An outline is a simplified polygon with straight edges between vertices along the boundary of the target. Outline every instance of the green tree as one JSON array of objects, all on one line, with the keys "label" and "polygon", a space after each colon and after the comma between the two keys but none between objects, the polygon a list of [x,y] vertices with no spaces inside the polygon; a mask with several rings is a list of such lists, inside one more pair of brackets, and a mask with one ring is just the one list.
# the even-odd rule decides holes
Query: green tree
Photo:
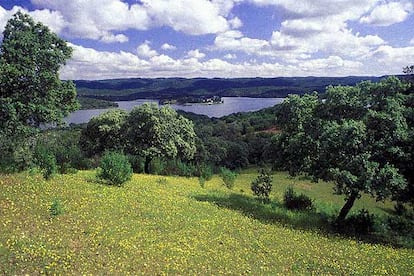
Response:
[{"label": "green tree", "polygon": [[126,151],[135,155],[142,155],[145,159],[145,172],[148,173],[151,160],[156,157],[163,158],[179,158],[183,160],[191,160],[194,156],[196,149],[195,141],[196,137],[193,124],[191,121],[178,114],[175,110],[167,106],[159,107],[155,104],[149,104],[147,103],[133,109],[130,113],[126,121],[125,133],[126,141]]},{"label": "green tree", "polygon": [[79,141],[81,149],[89,156],[102,153],[106,150],[122,150],[125,146],[126,143],[122,134],[128,113],[126,111],[118,109],[114,109],[103,113],[98,116],[92,118],[88,123],[86,127],[82,130],[80,139]]},{"label": "green tree", "polygon": [[259,170],[259,174],[251,183],[251,189],[255,196],[256,195],[258,199],[265,203],[267,203],[270,201],[269,196],[272,189],[272,182],[273,180],[269,170],[262,168]]},{"label": "green tree", "polygon": [[18,141],[24,140],[36,131],[40,124],[47,123],[61,123],[65,116],[77,109],[76,92],[74,84],[69,81],[60,81],[58,72],[61,67],[70,58],[72,51],[66,42],[50,31],[48,27],[34,21],[27,15],[18,11],[8,22],[3,33],[3,39],[0,49],[0,145],[3,152],[15,147]]},{"label": "green tree", "polygon": [[[283,103],[278,115],[283,132],[276,140],[274,144],[280,147],[279,164],[290,170],[292,174],[304,172],[314,177],[315,180],[321,179],[336,182],[334,191],[345,196],[346,201],[337,218],[338,222],[343,221],[358,198],[364,193],[370,194],[378,200],[399,197],[412,180],[408,175],[412,170],[413,162],[411,153],[412,141],[410,134],[413,130],[408,122],[405,90],[409,87],[396,78],[392,77],[377,83],[363,82],[353,87],[349,86],[328,87],[324,99],[316,94],[309,96],[291,96]],[[287,162],[282,163],[285,157]]]},{"label": "green tree", "polygon": [[37,127],[43,123],[60,123],[64,117],[77,108],[76,91],[73,83],[69,81],[60,81],[58,72],[61,66],[70,58],[72,51],[66,42],[53,33],[45,26],[40,23],[35,23],[28,15],[18,12],[8,21],[3,34],[3,40],[0,50],[0,76],[1,112],[0,121],[2,129],[12,133],[23,127]]}]

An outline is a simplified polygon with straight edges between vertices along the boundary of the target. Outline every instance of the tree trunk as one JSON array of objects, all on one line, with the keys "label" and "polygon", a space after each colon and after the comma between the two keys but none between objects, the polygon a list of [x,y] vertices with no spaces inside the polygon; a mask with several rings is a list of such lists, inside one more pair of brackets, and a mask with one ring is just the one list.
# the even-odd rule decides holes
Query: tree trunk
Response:
[{"label": "tree trunk", "polygon": [[354,204],[354,203],[358,196],[358,193],[352,192],[350,196],[347,200],[345,204],[342,208],[337,218],[337,223],[340,223],[344,221],[347,215]]},{"label": "tree trunk", "polygon": [[144,168],[144,172],[147,174],[149,174],[150,165],[152,158],[151,160],[150,156],[146,156],[145,161]]}]

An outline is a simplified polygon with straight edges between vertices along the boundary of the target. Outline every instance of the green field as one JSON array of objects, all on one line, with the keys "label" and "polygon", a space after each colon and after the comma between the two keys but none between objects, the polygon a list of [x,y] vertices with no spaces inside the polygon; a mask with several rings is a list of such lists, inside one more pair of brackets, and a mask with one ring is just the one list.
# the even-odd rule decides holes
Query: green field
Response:
[{"label": "green field", "polygon": [[[325,183],[314,184],[307,180],[293,179],[282,173],[275,173],[272,204],[265,206],[253,200],[250,190],[250,183],[257,173],[252,170],[239,175],[233,190],[226,190],[218,176],[206,182],[203,189],[196,178],[191,178],[136,175],[121,188],[101,184],[96,180],[94,171],[83,171],[70,175],[59,175],[47,182],[38,174],[24,173],[12,175],[0,175],[0,274],[12,275],[35,274],[190,274],[213,275],[224,274],[241,275],[310,274],[361,275],[413,275],[414,249],[396,249],[389,246],[365,243],[329,234],[317,229],[319,209],[335,211],[343,204],[343,197],[333,196],[331,187]],[[293,185],[297,191],[303,191],[316,200],[316,213],[295,213],[281,208],[280,202],[284,189],[289,185]],[[362,198],[354,208],[366,208],[375,213],[381,215],[392,207],[391,203],[377,203],[369,198]],[[63,213],[53,217],[49,209],[53,202],[59,202],[63,208]]]}]

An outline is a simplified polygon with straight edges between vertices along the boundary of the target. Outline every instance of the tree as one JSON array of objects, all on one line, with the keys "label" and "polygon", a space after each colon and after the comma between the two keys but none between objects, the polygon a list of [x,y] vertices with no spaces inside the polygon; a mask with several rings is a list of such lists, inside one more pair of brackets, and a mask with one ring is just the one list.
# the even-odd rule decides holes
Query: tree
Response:
[{"label": "tree", "polygon": [[96,117],[93,117],[82,131],[81,136],[79,141],[81,149],[89,156],[102,153],[106,150],[122,150],[125,146],[126,143],[123,136],[123,130],[128,114],[126,111],[118,109],[114,109],[103,113]]},{"label": "tree", "polygon": [[35,131],[40,124],[47,123],[61,123],[64,117],[77,108],[76,91],[73,83],[69,81],[60,81],[58,72],[61,66],[70,58],[72,51],[66,42],[53,33],[45,26],[40,23],[36,23],[27,15],[18,11],[8,22],[3,33],[3,39],[0,50],[0,137],[4,148],[6,140],[14,144],[18,138],[27,137]]},{"label": "tree", "polygon": [[258,199],[265,203],[268,203],[270,199],[269,198],[270,193],[272,188],[272,182],[273,180],[271,176],[269,171],[266,169],[262,168],[259,170],[259,174],[256,179],[254,179],[251,183],[251,189],[255,196],[256,195]]},{"label": "tree", "polygon": [[160,108],[155,104],[149,104],[147,103],[133,109],[130,113],[126,121],[125,133],[126,143],[126,151],[135,155],[142,155],[145,159],[145,172],[148,173],[151,160],[156,157],[165,158],[179,158],[183,160],[191,160],[195,154],[196,148],[195,142],[196,136],[194,129],[193,123],[179,114],[169,106],[164,106]]},{"label": "tree", "polygon": [[337,221],[342,222],[348,214],[354,203],[364,192],[370,194],[378,200],[383,200],[387,198],[398,198],[412,181],[412,138],[413,127],[408,122],[407,108],[405,99],[408,86],[395,77],[391,77],[378,83],[363,82],[353,87],[349,86],[328,87],[324,99],[316,94],[301,97],[297,96],[290,96],[282,105],[278,113],[280,124],[283,130],[274,144],[280,146],[279,161],[288,160],[282,165],[293,174],[304,172],[314,177],[315,180],[321,179],[335,182],[335,193],[345,195],[346,201],[338,216]]}]

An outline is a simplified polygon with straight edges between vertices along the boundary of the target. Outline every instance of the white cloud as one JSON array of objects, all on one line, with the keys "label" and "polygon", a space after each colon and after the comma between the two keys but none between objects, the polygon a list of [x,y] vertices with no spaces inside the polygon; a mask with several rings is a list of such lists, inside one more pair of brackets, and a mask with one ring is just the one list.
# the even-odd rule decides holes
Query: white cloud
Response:
[{"label": "white cloud", "polygon": [[[262,62],[254,61],[239,63],[237,61],[231,62],[216,58],[212,59],[201,60],[191,57],[185,57],[182,59],[175,59],[166,55],[155,55],[148,59],[142,59],[137,55],[123,51],[119,52],[98,51],[93,49],[71,44],[74,49],[73,57],[63,69],[60,75],[65,79],[98,79],[117,78],[140,77],[255,77],[259,76],[266,77],[307,75],[322,76],[330,75],[343,76],[353,74],[366,74],[366,68],[359,62],[344,59],[337,56],[331,56],[327,58],[315,59],[309,59],[301,62],[301,67],[294,64],[284,64],[276,62]],[[378,72],[382,72],[384,66],[376,64],[375,66],[370,66]]]},{"label": "white cloud", "polygon": [[215,48],[221,50],[239,51],[251,54],[261,55],[270,45],[269,41],[259,39],[255,39],[249,38],[244,36],[242,32],[234,30],[228,31],[220,34],[215,38],[214,45]]},{"label": "white cloud", "polygon": [[235,18],[228,22],[226,17],[233,4],[229,5],[224,1],[194,0],[143,0],[131,5],[121,0],[73,0],[69,1],[65,0],[32,0],[33,4],[40,8],[48,9],[60,14],[64,22],[65,34],[69,37],[84,38],[96,40],[100,40],[104,42],[127,42],[126,34],[118,34],[128,29],[143,30],[147,30],[154,27],[167,26],[177,31],[192,35],[198,35],[223,32],[229,29],[231,25],[240,26],[241,21]]},{"label": "white cloud", "polygon": [[231,53],[224,55],[224,58],[227,59],[235,59],[238,57],[234,54],[229,54]]},{"label": "white cloud", "polygon": [[243,26],[243,22],[237,17],[234,18],[230,20],[229,19],[229,23],[233,30],[234,29],[238,29],[242,27]]},{"label": "white cloud", "polygon": [[414,45],[414,38],[412,38],[409,43],[412,45]]},{"label": "white cloud", "polygon": [[153,18],[153,24],[161,26],[168,26],[178,31],[193,35],[197,35],[222,32],[228,29],[229,25],[225,17],[221,16],[218,7],[211,2],[206,0],[165,0],[163,1],[143,0],[144,5],[148,14]]},{"label": "white cloud", "polygon": [[154,57],[154,56],[158,55],[158,52],[150,47],[150,43],[149,41],[145,41],[145,42],[137,47],[137,53],[139,57],[148,58]]},{"label": "white cloud", "polygon": [[360,22],[378,26],[387,26],[404,21],[413,10],[413,4],[405,1],[401,2],[392,2],[380,5],[374,8],[368,16],[365,16],[360,19]]},{"label": "white cloud", "polygon": [[164,43],[161,47],[162,50],[176,50],[177,48],[176,46],[168,44],[169,43]]},{"label": "white cloud", "polygon": [[414,60],[414,46],[402,47],[395,48],[391,46],[387,45],[379,46],[378,49],[373,52],[372,55],[373,58],[383,64],[393,66],[398,66],[401,68],[408,65],[407,63]]},{"label": "white cloud", "polygon": [[11,10],[7,10],[0,6],[0,32],[2,33],[8,21],[16,12],[20,11],[24,13],[29,14],[35,21],[39,21],[50,28],[53,32],[57,33],[61,33],[62,29],[64,28],[65,22],[63,16],[58,11],[42,10],[37,10],[30,12],[23,8],[18,6],[14,6]]},{"label": "white cloud", "polygon": [[203,53],[198,50],[200,49],[196,49],[194,50],[190,50],[187,54],[186,56],[190,58],[201,59],[203,59],[206,55]]}]

